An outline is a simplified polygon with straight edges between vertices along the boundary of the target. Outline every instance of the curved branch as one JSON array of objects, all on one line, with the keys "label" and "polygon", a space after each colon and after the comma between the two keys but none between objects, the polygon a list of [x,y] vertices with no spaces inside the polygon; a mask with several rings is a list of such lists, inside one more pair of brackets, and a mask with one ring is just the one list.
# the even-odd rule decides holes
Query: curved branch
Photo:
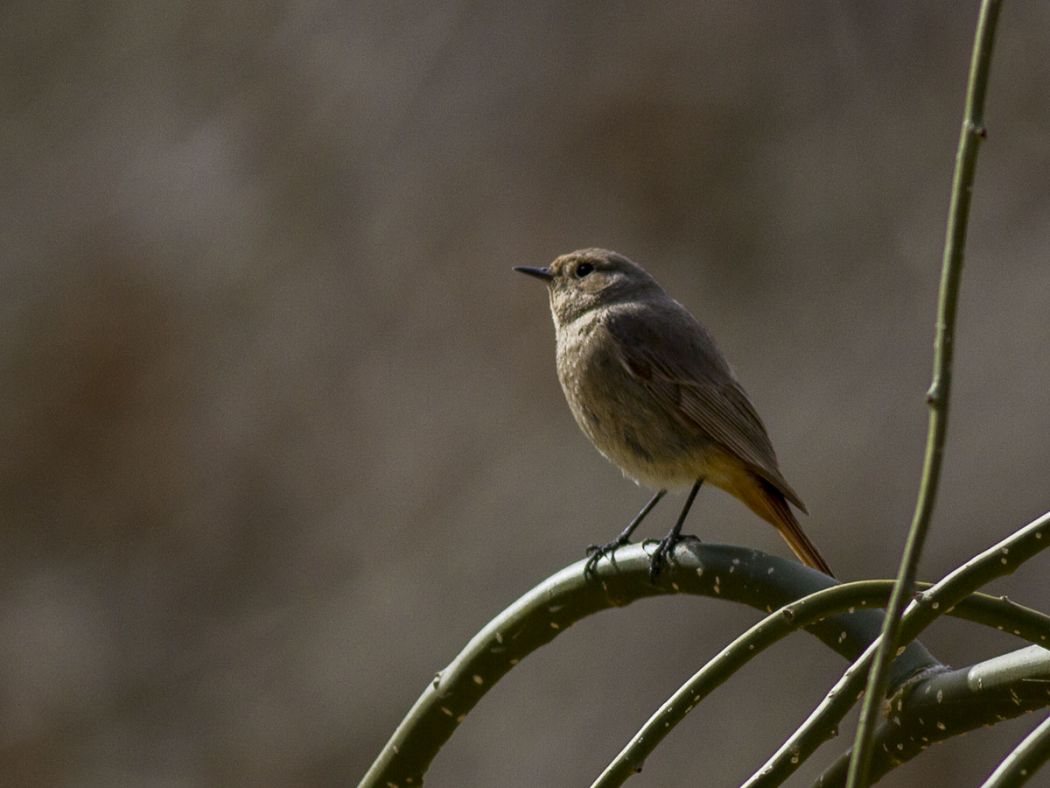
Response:
[{"label": "curved branch", "polygon": [[[882,580],[855,582],[829,588],[785,606],[755,625],[722,651],[684,684],[656,711],[593,783],[591,788],[606,788],[622,784],[633,774],[640,772],[646,759],[663,739],[708,695],[755,656],[799,627],[809,624],[832,612],[838,612],[858,606],[881,606],[890,595],[895,581]],[[1035,643],[1050,643],[1050,617],[1002,598],[976,593],[959,602],[948,614],[1001,630],[1006,630]],[[921,674],[926,677],[937,671],[938,665],[929,665]],[[920,588],[929,588],[931,584],[921,583]]]},{"label": "curved branch", "polygon": [[[835,580],[795,562],[741,547],[705,544],[689,538],[677,546],[673,562],[654,585],[648,581],[649,558],[641,544],[617,550],[615,566],[603,561],[597,568],[597,581],[584,578],[584,561],[577,562],[538,584],[487,624],[446,668],[438,674],[412,707],[362,781],[363,786],[418,785],[433,758],[482,696],[519,661],[577,621],[601,610],[623,606],[642,598],[679,593],[702,595],[743,603],[767,612],[835,584]],[[852,615],[836,616],[808,625],[806,629],[849,660],[855,658],[880,631],[882,613],[863,609]],[[893,664],[900,680],[938,662],[920,645],[915,644]]]},{"label": "curved branch", "polygon": [[1038,769],[1050,759],[1050,717],[1048,717],[1031,732],[1010,754],[999,766],[981,788],[1012,788],[1023,785]]},{"label": "curved branch", "polygon": [[[970,667],[942,673],[910,684],[889,701],[890,719],[882,719],[875,729],[871,779],[878,780],[892,769],[916,756],[933,744],[983,726],[992,725],[1050,705],[1050,651],[1038,646],[1026,648],[990,659]],[[845,785],[851,752],[843,753],[821,776],[816,784],[824,788]]]},{"label": "curved branch", "polygon": [[[968,597],[966,608],[945,611],[949,614],[998,629],[1035,644],[1050,648],[1050,632],[1047,627],[1050,622],[1050,616],[1018,604],[1004,596],[996,597],[981,593],[975,593]],[[918,587],[924,590],[931,587],[928,583],[918,583]]]},{"label": "curved branch", "polygon": [[[971,593],[997,577],[1009,574],[1050,544],[1050,513],[1047,513],[953,571],[928,590],[919,594],[911,603],[903,616],[899,644],[908,644],[945,610],[950,609]],[[861,657],[852,664],[805,722],[747,782],[745,786],[779,785],[824,742],[853,705],[864,685],[867,672],[881,638],[869,646]]]},{"label": "curved branch", "polygon": [[901,561],[896,585],[887,608],[882,637],[875,655],[855,736],[855,756],[850,768],[848,785],[860,788],[868,784],[867,774],[872,752],[869,730],[875,723],[879,702],[886,690],[890,665],[902,630],[900,617],[907,599],[913,591],[920,556],[933,512],[943,455],[948,415],[955,325],[970,205],[979,143],[986,135],[983,123],[984,102],[996,26],[1001,0],[984,0],[980,11],[970,71],[964,117],[953,182],[939,294],[933,381],[927,395],[930,416],[923,472],[915,512]]}]

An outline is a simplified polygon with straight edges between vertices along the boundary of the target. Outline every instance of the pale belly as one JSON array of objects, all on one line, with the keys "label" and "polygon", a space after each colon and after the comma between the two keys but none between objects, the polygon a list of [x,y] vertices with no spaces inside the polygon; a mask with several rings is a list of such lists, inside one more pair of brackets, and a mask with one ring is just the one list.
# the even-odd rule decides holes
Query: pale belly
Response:
[{"label": "pale belly", "polygon": [[653,489],[671,489],[689,487],[701,477],[721,487],[728,478],[727,456],[717,445],[659,402],[622,366],[614,355],[592,347],[559,347],[559,376],[568,404],[579,426],[599,451],[628,477]]}]

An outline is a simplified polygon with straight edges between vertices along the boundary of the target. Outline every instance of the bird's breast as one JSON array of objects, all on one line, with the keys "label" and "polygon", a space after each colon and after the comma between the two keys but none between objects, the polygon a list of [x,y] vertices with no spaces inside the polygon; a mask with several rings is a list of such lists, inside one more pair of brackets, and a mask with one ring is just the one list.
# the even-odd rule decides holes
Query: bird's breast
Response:
[{"label": "bird's breast", "polygon": [[618,350],[617,340],[604,329],[599,320],[580,321],[559,330],[557,360],[558,375],[567,401],[578,425],[600,452],[630,477],[639,482],[658,489],[689,486],[703,473],[706,451],[705,443],[689,430],[684,429],[681,421],[662,399],[654,397],[652,390],[627,369]]}]

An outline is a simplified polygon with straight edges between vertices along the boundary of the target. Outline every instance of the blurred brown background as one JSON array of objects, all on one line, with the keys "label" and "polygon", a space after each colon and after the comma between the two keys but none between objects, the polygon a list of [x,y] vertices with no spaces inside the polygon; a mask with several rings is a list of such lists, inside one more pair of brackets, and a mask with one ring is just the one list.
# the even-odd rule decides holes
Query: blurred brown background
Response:
[{"label": "blurred brown background", "polygon": [[[578,434],[555,380],[552,331],[542,286],[509,271],[584,245],[610,246],[640,261],[712,328],[767,421],[785,471],[812,511],[803,524],[843,579],[893,574],[918,488],[943,228],[977,4],[973,2],[639,3],[160,2],[12,0],[0,6],[0,239],[0,389],[0,782],[11,786],[322,786],[355,783],[429,679],[495,613],[595,541],[611,538],[646,499]],[[1001,18],[964,280],[949,444],[940,503],[921,575],[933,579],[1048,508],[1050,222],[1050,5],[1013,0]],[[646,602],[585,621],[525,663],[487,696],[433,765],[433,786],[575,786],[589,782],[665,695],[758,615],[711,599]],[[655,755],[638,786],[737,785],[799,723],[844,665],[816,642],[799,636],[766,656],[713,696]],[[892,786],[975,785],[1036,719],[1029,717],[937,748],[885,781]],[[722,493],[705,490],[686,530],[787,555],[776,533]],[[943,660],[964,665],[1016,645],[987,631],[947,621],[923,639]],[[1046,610],[1050,585],[1044,560],[992,589]],[[663,534],[681,498],[658,508],[643,535]],[[848,745],[845,735],[821,751],[796,784]]]}]

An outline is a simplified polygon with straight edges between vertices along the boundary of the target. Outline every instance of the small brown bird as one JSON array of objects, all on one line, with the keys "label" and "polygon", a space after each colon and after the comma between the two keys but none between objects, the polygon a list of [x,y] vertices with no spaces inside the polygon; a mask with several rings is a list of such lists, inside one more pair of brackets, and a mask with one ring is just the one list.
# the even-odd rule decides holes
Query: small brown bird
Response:
[{"label": "small brown bird", "polygon": [[580,428],[603,455],[634,480],[658,491],[613,542],[589,547],[588,573],[604,555],[612,557],[669,489],[692,486],[679,519],[651,556],[650,575],[655,578],[680,537],[681,527],[704,480],[734,495],[763,519],[775,526],[802,562],[831,576],[829,566],[802,530],[788,504],[807,510],[781,473],[765,427],[708,331],[680,304],[671,298],[643,268],[618,253],[601,249],[583,249],[557,258],[547,268],[514,267],[518,271],[546,281],[557,340],[557,371],[566,399]]}]

